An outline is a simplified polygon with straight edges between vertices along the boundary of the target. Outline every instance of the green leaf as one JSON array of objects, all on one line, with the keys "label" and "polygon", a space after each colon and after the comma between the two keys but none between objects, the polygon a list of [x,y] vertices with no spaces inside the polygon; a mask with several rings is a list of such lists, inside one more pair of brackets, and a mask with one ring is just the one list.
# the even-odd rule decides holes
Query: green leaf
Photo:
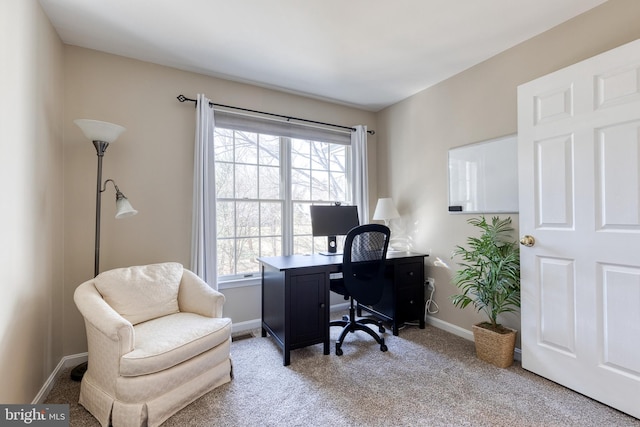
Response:
[{"label": "green leaf", "polygon": [[515,312],[520,306],[520,269],[519,248],[517,240],[513,240],[512,234],[513,230],[511,218],[502,219],[494,217],[488,223],[485,217],[469,218],[468,223],[480,229],[480,236],[468,236],[466,247],[458,245],[453,252],[453,258],[459,260],[459,268],[454,275],[453,282],[462,293],[451,296],[452,303],[457,307],[464,308],[471,304],[479,312],[484,312],[495,328],[498,324],[497,316],[503,313]]}]

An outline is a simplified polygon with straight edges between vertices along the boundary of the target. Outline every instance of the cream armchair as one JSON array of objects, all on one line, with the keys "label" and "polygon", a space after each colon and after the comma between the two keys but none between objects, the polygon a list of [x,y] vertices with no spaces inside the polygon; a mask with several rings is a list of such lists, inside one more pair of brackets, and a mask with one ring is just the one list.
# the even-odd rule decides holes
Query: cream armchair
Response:
[{"label": "cream armchair", "polygon": [[88,344],[88,368],[82,380],[79,403],[95,416],[102,426],[157,426],[173,414],[209,391],[231,380],[231,366],[230,353],[231,319],[222,317],[224,296],[211,288],[197,276],[176,262],[109,270],[80,285],[75,291],[74,300],[85,320]]}]

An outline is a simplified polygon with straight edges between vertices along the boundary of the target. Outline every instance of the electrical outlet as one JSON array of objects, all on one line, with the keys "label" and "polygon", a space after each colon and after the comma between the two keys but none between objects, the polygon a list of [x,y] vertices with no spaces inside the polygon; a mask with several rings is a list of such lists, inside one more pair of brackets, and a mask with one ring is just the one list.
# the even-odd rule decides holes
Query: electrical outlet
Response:
[{"label": "electrical outlet", "polygon": [[434,289],[435,287],[435,279],[431,277],[427,277],[426,282],[426,286],[428,290]]}]

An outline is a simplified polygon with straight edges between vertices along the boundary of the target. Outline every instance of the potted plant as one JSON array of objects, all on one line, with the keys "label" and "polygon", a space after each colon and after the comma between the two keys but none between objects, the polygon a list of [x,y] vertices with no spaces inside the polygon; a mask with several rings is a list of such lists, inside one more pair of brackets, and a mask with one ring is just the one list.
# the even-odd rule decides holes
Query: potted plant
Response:
[{"label": "potted plant", "polygon": [[520,263],[518,242],[512,238],[511,218],[502,219],[494,216],[489,223],[483,216],[469,219],[468,223],[481,229],[480,237],[468,237],[467,248],[457,245],[452,255],[460,259],[460,268],[454,276],[453,281],[462,293],[451,296],[454,306],[465,309],[471,303],[478,312],[483,312],[488,318],[489,322],[482,322],[473,326],[473,330],[477,356],[481,359],[500,367],[507,367],[512,364],[517,332],[498,323],[498,316],[503,313],[514,312],[520,307]]}]

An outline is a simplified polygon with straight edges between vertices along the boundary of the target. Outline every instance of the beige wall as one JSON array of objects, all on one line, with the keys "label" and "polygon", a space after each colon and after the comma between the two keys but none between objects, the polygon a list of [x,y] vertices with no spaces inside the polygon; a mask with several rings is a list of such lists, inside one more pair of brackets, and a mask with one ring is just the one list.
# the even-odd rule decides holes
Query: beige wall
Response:
[{"label": "beige wall", "polygon": [[[175,99],[179,93],[194,99],[198,93],[204,93],[214,102],[342,125],[364,124],[375,130],[375,114],[364,111],[279,92],[191,73],[76,47],[65,46],[64,146],[65,184],[65,331],[64,354],[73,354],[86,351],[85,332],[81,317],[72,300],[73,289],[93,276],[96,171],[97,157],[93,146],[73,123],[75,118],[91,118],[120,124],[127,129],[106,151],[103,168],[103,179],[112,178],[139,212],[137,216],[115,221],[115,193],[110,186],[103,195],[101,242],[101,271],[117,267],[175,260],[189,266],[190,256],[191,213],[195,109],[192,103],[181,103]],[[260,286],[224,290],[226,296],[225,313],[237,323],[260,319]],[[376,138],[372,136],[369,140],[370,160],[372,165],[371,190],[375,204],[376,184]]]},{"label": "beige wall", "polygon": [[62,110],[63,82],[62,75],[63,46],[36,0],[3,0],[0,4],[0,39],[2,43],[2,65],[0,69],[0,180],[2,187],[0,215],[0,263],[2,290],[0,301],[0,403],[30,403],[64,354],[62,350],[63,284],[63,197]]},{"label": "beige wall", "polygon": [[[450,259],[455,244],[464,244],[468,235],[474,232],[466,222],[470,215],[450,215],[447,210],[447,152],[451,148],[517,132],[516,90],[518,85],[620,45],[640,37],[640,3],[636,0],[609,0],[607,3],[430,88],[379,112],[378,117],[379,134],[378,169],[379,194],[394,198],[415,249],[422,251],[431,251],[426,274],[436,279],[436,300],[440,308],[436,318],[469,331],[472,324],[484,319],[469,308],[462,311],[452,306],[449,297],[457,291],[450,282],[456,266]],[[506,315],[503,320],[505,324],[519,329],[519,316]],[[511,215],[517,228],[518,215]]]}]

